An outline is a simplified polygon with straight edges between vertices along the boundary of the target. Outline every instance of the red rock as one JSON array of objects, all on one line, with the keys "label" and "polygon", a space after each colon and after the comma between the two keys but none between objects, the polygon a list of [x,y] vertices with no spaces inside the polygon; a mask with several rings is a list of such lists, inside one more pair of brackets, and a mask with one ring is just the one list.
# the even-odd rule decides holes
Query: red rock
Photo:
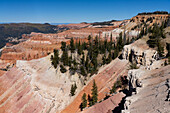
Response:
[{"label": "red rock", "polygon": [[125,95],[122,93],[117,93],[119,94],[114,94],[116,95],[112,96],[105,100],[100,103],[98,103],[89,108],[87,108],[83,111],[80,113],[108,113],[114,109],[114,108],[118,106],[118,105],[121,101],[122,99]]}]

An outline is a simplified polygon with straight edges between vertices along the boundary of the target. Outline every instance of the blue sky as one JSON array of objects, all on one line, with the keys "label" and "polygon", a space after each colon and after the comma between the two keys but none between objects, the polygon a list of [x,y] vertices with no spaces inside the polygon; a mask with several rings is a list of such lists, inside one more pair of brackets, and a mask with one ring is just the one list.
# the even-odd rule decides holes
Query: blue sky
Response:
[{"label": "blue sky", "polygon": [[137,13],[141,12],[158,11],[156,10],[166,11],[170,12],[170,0],[0,0],[0,22],[24,22],[45,23],[45,22],[52,23],[70,23],[87,22],[104,21],[116,19],[118,20],[127,19],[132,17],[136,15]]}]

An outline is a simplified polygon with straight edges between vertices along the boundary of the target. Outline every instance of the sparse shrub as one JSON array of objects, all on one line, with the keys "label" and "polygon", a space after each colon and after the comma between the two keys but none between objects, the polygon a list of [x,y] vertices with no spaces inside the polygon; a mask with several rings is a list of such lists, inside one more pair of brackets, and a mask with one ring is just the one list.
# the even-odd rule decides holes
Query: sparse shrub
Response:
[{"label": "sparse shrub", "polygon": [[61,73],[63,73],[67,72],[67,71],[63,65],[61,63],[60,68]]},{"label": "sparse shrub", "polygon": [[115,93],[117,89],[117,88],[121,88],[122,84],[121,81],[117,80],[119,81],[115,81],[117,82],[113,84],[115,85],[113,85],[111,91],[110,89],[110,94]]},{"label": "sparse shrub", "polygon": [[129,66],[129,69],[139,69],[139,68],[136,63],[132,62],[131,62]]}]

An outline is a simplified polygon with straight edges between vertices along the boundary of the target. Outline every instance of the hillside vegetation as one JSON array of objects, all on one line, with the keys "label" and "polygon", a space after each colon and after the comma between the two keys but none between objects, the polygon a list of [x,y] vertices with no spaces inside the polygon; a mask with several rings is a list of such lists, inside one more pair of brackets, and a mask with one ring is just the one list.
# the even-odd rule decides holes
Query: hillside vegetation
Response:
[{"label": "hillside vegetation", "polygon": [[5,40],[9,37],[17,38],[17,39],[21,38],[22,34],[30,34],[32,32],[49,33],[56,33],[60,31],[62,31],[66,29],[69,29],[67,28],[61,28],[53,25],[47,24],[49,23],[44,24],[40,24],[24,23],[13,23],[9,24],[0,24],[0,48],[2,48],[8,41],[9,40]]}]

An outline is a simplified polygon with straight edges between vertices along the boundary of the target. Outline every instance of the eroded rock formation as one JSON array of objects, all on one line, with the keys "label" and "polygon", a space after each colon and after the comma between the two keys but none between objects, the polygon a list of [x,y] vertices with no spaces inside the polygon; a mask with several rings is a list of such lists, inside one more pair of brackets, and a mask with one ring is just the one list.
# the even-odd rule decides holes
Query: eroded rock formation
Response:
[{"label": "eroded rock formation", "polygon": [[122,54],[123,59],[129,60],[130,62],[134,62],[140,66],[144,66],[144,69],[150,70],[158,68],[160,68],[164,62],[160,60],[158,62],[159,56],[157,51],[150,48],[148,46],[146,43],[145,39],[141,39],[129,45],[125,45],[123,49]]},{"label": "eroded rock formation", "polygon": [[[138,70],[137,71],[141,73],[136,73],[132,74],[132,76],[136,76],[136,75],[140,76],[140,80],[142,81],[143,87],[136,87],[137,93],[137,94],[131,96],[126,98],[125,106],[125,110],[122,111],[122,113],[137,113],[135,112],[142,113],[146,112],[151,113],[158,113],[156,112],[166,113],[170,112],[169,103],[170,102],[166,100],[169,94],[168,92],[169,90],[166,84],[167,84],[167,79],[169,79],[170,77],[170,69],[169,71],[170,66],[165,66],[167,67],[161,67],[163,68],[148,71]],[[133,85],[133,82],[132,83]]]}]

